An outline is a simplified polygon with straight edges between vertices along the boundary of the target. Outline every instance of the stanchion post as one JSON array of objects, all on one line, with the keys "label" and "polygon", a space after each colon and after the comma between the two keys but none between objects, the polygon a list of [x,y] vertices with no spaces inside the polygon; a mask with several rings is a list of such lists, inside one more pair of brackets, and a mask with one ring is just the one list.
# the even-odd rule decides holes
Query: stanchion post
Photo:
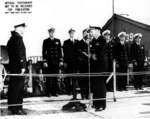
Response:
[{"label": "stanchion post", "polygon": [[31,94],[33,91],[33,83],[32,80],[33,82],[32,75],[32,60],[29,60],[29,87],[31,87]]},{"label": "stanchion post", "polygon": [[130,71],[128,66],[127,73],[127,86],[129,86],[130,77],[129,73],[130,75]]},{"label": "stanchion post", "polygon": [[113,98],[114,102],[118,101],[116,99],[116,61],[114,59],[113,64]]},{"label": "stanchion post", "polygon": [[88,47],[88,78],[89,92],[89,105],[88,110],[91,110],[92,109],[93,101],[93,96],[91,92],[91,75],[90,74],[91,70],[90,57],[89,56],[91,56],[90,45],[90,41],[89,39]]}]

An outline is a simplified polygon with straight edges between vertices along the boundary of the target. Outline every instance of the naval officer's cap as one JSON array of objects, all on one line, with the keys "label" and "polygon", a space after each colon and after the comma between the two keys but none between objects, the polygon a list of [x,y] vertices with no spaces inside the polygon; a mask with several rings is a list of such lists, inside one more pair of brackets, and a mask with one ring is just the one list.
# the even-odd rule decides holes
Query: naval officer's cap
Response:
[{"label": "naval officer's cap", "polygon": [[108,35],[110,35],[111,31],[110,33],[110,30],[106,30],[102,32],[102,34],[103,36]]},{"label": "naval officer's cap", "polygon": [[70,29],[69,29],[68,33],[74,32],[76,31],[72,28]]},{"label": "naval officer's cap", "polygon": [[47,30],[50,32],[54,32],[55,30],[54,26],[53,28],[52,26],[51,28]]},{"label": "naval officer's cap", "polygon": [[26,27],[26,24],[24,23],[16,25],[15,24],[14,28],[22,27]]},{"label": "naval officer's cap", "polygon": [[119,33],[118,34],[119,39],[121,37],[126,37],[126,32],[121,32]]},{"label": "naval officer's cap", "polygon": [[142,38],[142,34],[141,33],[137,33],[134,35],[134,39],[138,38]]}]

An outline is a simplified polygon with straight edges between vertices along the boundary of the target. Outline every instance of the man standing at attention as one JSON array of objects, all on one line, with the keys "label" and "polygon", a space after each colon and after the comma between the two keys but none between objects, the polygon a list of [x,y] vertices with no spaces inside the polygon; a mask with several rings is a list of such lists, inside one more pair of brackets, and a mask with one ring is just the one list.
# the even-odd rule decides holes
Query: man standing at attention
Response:
[{"label": "man standing at attention", "polygon": [[[45,39],[43,43],[43,48],[42,52],[43,56],[43,60],[47,61],[46,62],[47,68],[46,73],[49,74],[58,74],[59,72],[59,68],[60,62],[62,58],[61,43],[59,39],[55,38],[54,39],[55,27],[54,29],[53,27],[48,30],[49,34],[49,38]],[[47,96],[57,96],[58,92],[57,77],[47,77],[46,80],[46,90]]]},{"label": "man standing at attention", "polygon": [[[77,73],[78,66],[77,62],[78,48],[77,49],[78,45],[78,40],[77,40],[74,38],[75,30],[71,28],[68,32],[69,34],[69,36],[70,38],[64,41],[63,49],[64,57],[64,62],[67,66],[66,71],[66,73]],[[75,99],[77,98],[76,85],[76,77],[69,77],[65,79],[66,89],[67,92],[70,93],[72,93],[69,91],[72,91],[73,97],[72,99],[76,100]]]},{"label": "man standing at attention", "polygon": [[[144,71],[145,54],[145,50],[144,46],[141,42],[142,38],[142,34],[140,33],[138,33],[134,35],[134,39],[135,41],[131,46],[131,60],[133,64],[133,68],[134,72],[140,72]],[[134,86],[136,90],[141,90],[143,85],[143,75],[135,75],[134,78]]]}]

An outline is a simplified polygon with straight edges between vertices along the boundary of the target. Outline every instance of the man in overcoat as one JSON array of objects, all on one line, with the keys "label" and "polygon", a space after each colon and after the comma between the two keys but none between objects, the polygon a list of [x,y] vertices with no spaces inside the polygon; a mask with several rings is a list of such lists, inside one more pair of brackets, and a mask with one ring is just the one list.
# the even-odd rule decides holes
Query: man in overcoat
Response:
[{"label": "man in overcoat", "polygon": [[[9,72],[12,74],[23,74],[25,73],[26,65],[26,49],[24,44],[23,39],[24,30],[26,26],[24,22],[23,24],[15,25],[15,30],[11,32],[11,37],[7,44],[7,47],[9,59]],[[15,114],[22,115],[27,113],[23,110],[22,102],[23,103],[24,85],[24,79],[26,79],[22,76],[10,76],[10,79],[8,87],[8,106],[9,104],[8,109],[9,110],[11,114]]]}]

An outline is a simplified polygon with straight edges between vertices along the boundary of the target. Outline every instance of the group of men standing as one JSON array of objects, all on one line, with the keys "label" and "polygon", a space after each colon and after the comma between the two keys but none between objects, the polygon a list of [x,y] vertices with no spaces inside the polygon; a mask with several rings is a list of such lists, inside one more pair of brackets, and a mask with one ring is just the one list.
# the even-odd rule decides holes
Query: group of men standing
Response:
[{"label": "group of men standing", "polygon": [[[43,59],[48,62],[45,64],[48,68],[47,73],[59,73],[60,62],[63,61],[65,68],[64,72],[69,74],[86,73],[95,73],[108,72],[112,72],[113,68],[113,61],[115,60],[117,64],[117,72],[122,73],[127,73],[128,65],[129,63],[133,63],[134,71],[144,71],[144,66],[145,54],[144,47],[141,43],[142,34],[138,33],[134,35],[134,39],[131,44],[127,41],[127,37],[126,32],[120,32],[116,38],[111,38],[111,30],[106,30],[102,32],[99,27],[91,27],[87,29],[84,29],[82,33],[84,37],[80,41],[74,38],[75,30],[71,29],[68,31],[69,35],[69,39],[65,40],[63,45],[61,48],[61,43],[59,39],[54,38],[55,29],[51,28],[48,30],[50,37],[43,42]],[[94,99],[106,98],[106,89],[112,91],[113,87],[112,80],[110,80],[107,85],[106,82],[107,76],[102,76],[98,77],[96,76],[92,76],[88,77],[89,75],[85,76],[77,77],[73,75],[72,77],[66,77],[64,81],[66,88],[67,93],[73,95],[73,100],[77,99],[77,93],[76,89],[77,83],[81,90],[81,95],[82,99],[89,99],[89,89],[90,87]],[[47,95],[52,95],[57,96],[57,91],[56,78],[53,81],[52,78],[47,78]],[[117,89],[120,91],[127,90],[126,86],[127,86],[127,75],[117,75]],[[98,100],[92,102],[96,110],[101,110],[105,109],[106,105],[106,100],[96,101]],[[142,89],[142,76],[134,76],[134,85],[136,89]],[[89,82],[90,79],[90,84]]]},{"label": "group of men standing", "polygon": [[[68,32],[70,38],[64,41],[64,43],[61,50],[60,40],[54,38],[54,34],[55,30],[54,28],[49,29],[49,33],[50,37],[43,42],[43,57],[46,62],[47,60],[48,68],[48,73],[59,73],[59,65],[61,60],[63,59],[64,64],[65,68],[65,73],[73,74],[82,73],[87,73],[85,74],[92,73],[107,72],[106,66],[107,64],[106,58],[107,59],[105,46],[106,40],[100,35],[101,29],[98,27],[94,27],[92,28],[83,30],[83,37],[80,41],[74,38],[75,29],[70,29]],[[94,76],[89,78],[88,75],[87,76],[83,76],[79,77],[74,76],[65,78],[65,84],[67,93],[72,93],[73,95],[73,100],[77,99],[77,93],[76,89],[77,85],[77,81],[81,91],[81,95],[82,99],[89,99],[89,87],[91,87],[91,92],[92,90],[94,99],[99,98],[104,98],[106,97],[105,78],[106,77],[96,77]],[[96,109],[97,110],[101,110],[105,109],[106,105],[106,99],[99,101],[93,101],[93,104]],[[55,90],[57,86],[53,85],[53,89],[51,90],[47,90],[48,95],[57,95],[57,90]],[[53,83],[52,84],[57,84],[53,82],[57,81],[48,78],[47,81],[48,89],[50,89],[49,87],[50,85],[49,81],[50,79]],[[56,72],[52,72],[52,69],[58,69],[54,71]],[[50,91],[55,91],[54,94]],[[91,80],[90,82],[89,84],[89,80]]]},{"label": "group of men standing", "polygon": [[[57,96],[58,93],[57,76],[56,76],[59,72],[60,67],[63,61],[65,73],[74,75],[66,77],[64,81],[66,88],[67,93],[73,95],[73,100],[77,100],[77,92],[76,90],[77,84],[79,85],[82,99],[89,99],[90,92],[94,93],[93,94],[93,106],[96,111],[100,111],[106,109],[106,89],[112,90],[112,80],[106,85],[106,80],[108,76],[91,76],[88,74],[93,73],[112,72],[113,64],[113,60],[116,60],[117,66],[117,72],[126,73],[128,66],[128,62],[132,62],[134,67],[134,71],[144,71],[144,66],[145,54],[144,47],[141,43],[142,34],[138,33],[134,35],[134,40],[129,47],[129,43],[126,42],[126,32],[120,32],[117,38],[111,38],[111,34],[110,30],[106,30],[102,32],[99,27],[91,27],[82,31],[83,37],[80,41],[74,38],[75,30],[71,29],[68,31],[69,35],[69,39],[65,40],[63,46],[61,46],[60,39],[54,38],[55,28],[51,27],[48,31],[50,37],[43,41],[42,53],[44,62],[44,73],[49,74],[57,74],[53,76],[46,77],[46,92],[47,96]],[[12,32],[12,35],[7,45],[9,58],[9,69],[10,73],[20,73],[24,74],[26,65],[26,50],[23,41],[23,36],[25,24],[15,25],[15,31]],[[9,110],[10,110],[12,114],[27,114],[22,108],[23,96],[24,78],[20,76],[14,76],[10,78],[8,93],[8,104],[18,104],[20,105],[9,106]],[[117,78],[117,86],[119,91],[126,90],[127,79],[125,75],[118,75]],[[142,89],[142,76],[134,76],[134,84],[136,89]],[[80,73],[87,74],[89,75],[79,77],[75,75]]]},{"label": "group of men standing", "polygon": [[[124,32],[122,32],[118,34],[119,41],[114,47],[114,59],[116,60],[117,64],[117,72],[122,73],[127,73],[127,71],[129,64],[132,64],[133,68],[133,72],[140,72],[144,71],[144,65],[146,57],[145,56],[145,50],[144,46],[141,42],[142,38],[142,34],[140,33],[136,33],[133,38],[133,41],[128,41],[126,38],[126,33]],[[127,90],[126,86],[127,84],[127,75],[122,75],[120,74],[117,79],[118,89],[120,91]],[[143,75],[135,74],[134,77],[133,82],[133,86],[134,84],[135,89],[142,89],[143,83]]]}]

